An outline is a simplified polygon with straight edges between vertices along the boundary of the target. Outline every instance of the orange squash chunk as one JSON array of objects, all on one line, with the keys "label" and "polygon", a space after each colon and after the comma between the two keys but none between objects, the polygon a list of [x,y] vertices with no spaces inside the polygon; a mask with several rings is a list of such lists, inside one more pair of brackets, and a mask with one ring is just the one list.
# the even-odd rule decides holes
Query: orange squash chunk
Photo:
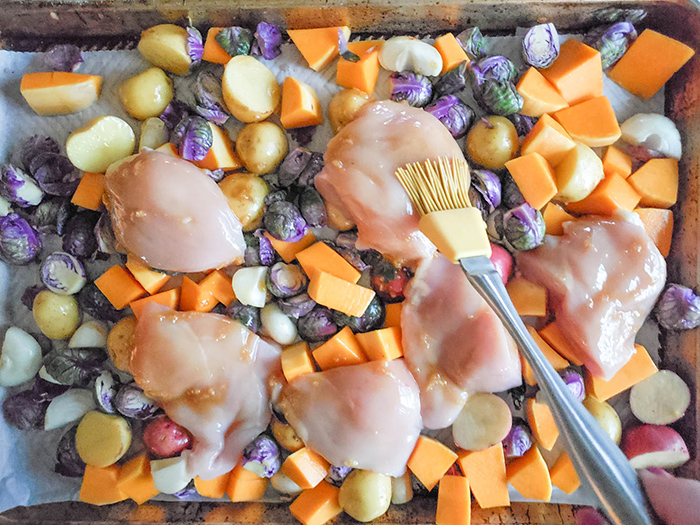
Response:
[{"label": "orange squash chunk", "polygon": [[600,96],[560,110],[554,113],[553,117],[562,125],[574,141],[580,142],[591,147],[600,147],[610,145],[618,140],[622,134],[614,112],[609,100],[606,96]]},{"label": "orange squash chunk", "polygon": [[116,309],[120,310],[128,305],[132,302],[147,294],[147,292],[129,271],[126,267],[118,265],[114,265],[94,281],[96,286]]},{"label": "orange squash chunk", "polygon": [[602,160],[604,172],[605,176],[616,174],[626,179],[632,172],[632,161],[631,157],[618,148],[612,145],[607,148]]},{"label": "orange squash chunk", "polygon": [[210,122],[209,125],[212,131],[213,141],[210,149],[205,158],[200,161],[192,162],[200,168],[212,170],[221,169],[229,171],[240,169],[243,165],[237,154],[235,153],[233,144],[226,131]]},{"label": "orange squash chunk", "polygon": [[545,317],[547,314],[547,294],[546,289],[521,277],[515,277],[510,279],[506,287],[511,300],[519,315],[526,316]]},{"label": "orange squash chunk", "polygon": [[323,122],[321,105],[317,95],[311,86],[292,77],[287,77],[284,82],[282,93],[280,120],[282,126],[286,129],[318,125]]},{"label": "orange squash chunk", "polygon": [[440,442],[432,438],[422,435],[420,435],[412,452],[407,463],[409,469],[428,490],[432,490],[437,484],[443,476],[456,461],[458,457],[456,453]]},{"label": "orange squash chunk", "polygon": [[177,311],[179,305],[181,288],[177,288],[174,288],[131,302],[130,305],[135,317],[139,318],[141,315],[146,305],[150,303],[161,304]]},{"label": "orange squash chunk", "polygon": [[529,398],[526,403],[526,414],[529,425],[536,440],[541,446],[547,450],[551,450],[558,439],[559,433],[549,407],[545,404],[537,402],[534,398]]},{"label": "orange squash chunk", "polygon": [[543,156],[536,152],[532,152],[513,159],[506,162],[505,166],[518,186],[525,200],[535,209],[540,209],[544,206],[556,195],[557,191],[554,174],[550,166]]},{"label": "orange squash chunk", "polygon": [[286,263],[289,263],[295,259],[297,254],[312,244],[316,241],[315,235],[310,230],[303,238],[295,242],[289,242],[278,240],[266,232],[264,234],[270,241],[273,247]]},{"label": "orange squash chunk", "polygon": [[[546,358],[555,370],[561,370],[566,368],[569,366],[569,362],[558,354],[537,332],[532,326],[526,326],[528,331]],[[520,354],[522,373],[523,378],[526,383],[533,386],[537,384],[533,371],[521,354]]]},{"label": "orange squash chunk", "polygon": [[80,182],[71,199],[72,204],[88,209],[94,210],[98,210],[102,202],[105,186],[105,175],[100,173],[84,172],[81,178]]},{"label": "orange squash chunk", "polygon": [[547,502],[551,499],[552,486],[549,471],[538,447],[534,445],[521,457],[516,459],[509,463],[506,469],[506,475],[509,483],[523,496],[530,499],[535,499]]},{"label": "orange squash chunk", "polygon": [[375,89],[380,69],[380,65],[378,56],[382,41],[363,41],[348,44],[348,49],[360,57],[359,62],[351,62],[342,57],[339,60],[337,66],[336,83],[340,86],[350,89],[355,88],[368,94],[372,94]]},{"label": "orange squash chunk", "polygon": [[564,231],[563,226],[564,223],[576,219],[558,204],[551,202],[548,203],[543,212],[543,217],[546,228],[546,233],[550,235],[563,235]]},{"label": "orange squash chunk", "polygon": [[329,463],[321,456],[307,447],[303,447],[287,457],[282,464],[281,468],[282,472],[303,489],[310,489],[316,486],[323,481],[327,474],[330,467]]},{"label": "orange squash chunk", "polygon": [[346,26],[339,27],[330,27],[310,29],[289,29],[287,32],[290,38],[304,58],[307,62],[310,68],[316,71],[320,71],[331,63],[333,59],[337,57],[339,53],[338,42],[338,28],[342,31],[347,40],[350,35],[350,29]]},{"label": "orange squash chunk", "polygon": [[639,205],[661,208],[668,208],[676,204],[678,192],[678,160],[670,158],[655,158],[648,161],[627,179],[629,183],[641,197]]},{"label": "orange squash chunk", "polygon": [[556,323],[556,321],[553,321],[539,331],[538,334],[561,356],[578,367],[584,365],[580,358],[576,355],[576,351],[570,344]]},{"label": "orange squash chunk", "polygon": [[501,442],[486,449],[478,451],[463,451],[459,453],[458,463],[463,473],[471,482],[471,489],[477,502],[481,508],[490,508],[510,505],[506,476],[505,459]]},{"label": "orange squash chunk", "polygon": [[127,496],[118,488],[117,484],[119,473],[119,468],[116,464],[103,468],[87,465],[85,469],[79,494],[79,500],[88,503],[95,505],[103,505],[112,504],[127,499]]},{"label": "orange squash chunk", "polygon": [[600,53],[595,49],[577,40],[571,38],[561,45],[559,56],[550,67],[541,70],[542,75],[556,88],[569,105],[574,105],[589,99],[601,96],[603,92],[603,73]]},{"label": "orange squash chunk", "polygon": [[673,213],[671,210],[654,208],[637,208],[634,211],[640,218],[648,235],[652,239],[662,256],[667,257],[670,251],[673,232]]},{"label": "orange squash chunk", "polygon": [[401,330],[397,327],[390,327],[363,333],[355,334],[357,339],[369,360],[391,360],[399,358],[403,356],[403,351],[401,341]]},{"label": "orange squash chunk", "polygon": [[359,317],[363,315],[375,295],[375,291],[371,289],[344,280],[322,271],[318,271],[311,277],[308,289],[308,293],[311,298],[319,304],[338,311],[350,316]]},{"label": "orange squash chunk", "polygon": [[301,375],[314,372],[315,369],[308,345],[304,342],[300,342],[284,349],[281,355],[281,364],[283,373],[288,383]]},{"label": "orange squash chunk", "polygon": [[532,117],[540,117],[546,113],[551,113],[559,110],[568,107],[568,104],[554,86],[534,67],[530,67],[523,75],[516,86],[519,94],[523,97],[523,106],[520,113]]},{"label": "orange squash chunk", "polygon": [[232,57],[216,42],[215,37],[224,28],[220,27],[213,27],[208,30],[204,45],[202,60],[219,64],[226,64]]},{"label": "orange squash chunk", "polygon": [[646,28],[630,47],[620,60],[616,63],[608,73],[609,78],[631,93],[645,99],[651,98],[694,54],[694,49],[676,40]]},{"label": "orange squash chunk", "polygon": [[649,377],[658,371],[656,366],[649,355],[646,349],[641,345],[635,344],[635,352],[627,363],[609,380],[605,380],[601,378],[593,376],[589,371],[586,371],[586,392],[600,401],[605,401],[618,394],[630,388],[639,382]]},{"label": "orange squash chunk", "polygon": [[308,277],[312,278],[318,271],[322,271],[349,282],[356,283],[360,279],[361,273],[336,251],[324,242],[318,242],[305,249],[297,253],[296,257],[301,266]]},{"label": "orange squash chunk", "polygon": [[566,156],[569,151],[575,147],[575,143],[561,125],[549,115],[545,114],[537,122],[523,140],[521,147],[521,155],[527,155],[531,153],[537,153],[546,159],[552,168],[556,167]]},{"label": "orange squash chunk", "polygon": [[568,210],[578,213],[590,214],[611,215],[615,212],[620,209],[631,211],[639,204],[641,197],[630,183],[619,175],[614,174],[604,178],[588,196],[580,201],[567,204]]},{"label": "orange squash chunk", "polygon": [[341,366],[346,366],[360,364],[366,362],[367,360],[358,341],[350,328],[346,326],[331,338],[313,351],[313,357],[322,371]]},{"label": "orange squash chunk", "polygon": [[550,475],[552,484],[560,489],[567,494],[571,494],[577,490],[581,484],[580,480],[573,465],[570,458],[566,452],[562,452],[553,466],[550,470]]},{"label": "orange squash chunk", "polygon": [[167,274],[151,269],[145,262],[130,254],[127,257],[126,268],[130,271],[133,276],[149,294],[154,294],[160,290],[170,278]]},{"label": "orange squash chunk", "polygon": [[391,303],[386,305],[386,310],[385,327],[394,327],[401,328],[401,321],[402,303]]},{"label": "orange squash chunk", "polygon": [[203,291],[207,291],[211,293],[217,301],[221,303],[225,306],[229,306],[235,299],[235,295],[232,286],[232,278],[222,271],[220,270],[214,270],[198,283],[200,287]]},{"label": "orange squash chunk", "polygon": [[230,473],[226,490],[226,494],[230,498],[232,502],[244,502],[258,500],[263,497],[267,487],[268,480],[242,467],[240,462]]},{"label": "orange squash chunk", "polygon": [[127,462],[120,468],[117,481],[117,487],[122,493],[140,505],[159,494],[160,492],[155,486],[150,468],[150,462],[146,454],[143,453]]},{"label": "orange squash chunk", "polygon": [[446,475],[441,479],[439,483],[437,507],[435,521],[436,525],[470,525],[471,521],[471,503],[470,484],[467,477],[452,475]]},{"label": "orange squash chunk", "polygon": [[444,74],[452,69],[461,63],[465,61],[469,63],[469,59],[466,53],[452,33],[447,33],[436,39],[433,45],[441,55],[443,63],[441,74]]},{"label": "orange squash chunk", "polygon": [[228,472],[210,480],[204,480],[197,475],[194,479],[194,487],[201,496],[216,499],[222,498],[226,492],[226,488],[228,487],[229,478],[231,473]]},{"label": "orange squash chunk", "polygon": [[336,487],[322,480],[316,487],[304,491],[290,504],[289,509],[292,515],[304,525],[322,525],[339,515],[342,511],[339,502],[339,488]]},{"label": "orange squash chunk", "polygon": [[209,312],[216,306],[218,302],[211,291],[202,288],[199,284],[195,282],[189,277],[185,276],[182,282],[180,297],[180,309],[184,311]]}]

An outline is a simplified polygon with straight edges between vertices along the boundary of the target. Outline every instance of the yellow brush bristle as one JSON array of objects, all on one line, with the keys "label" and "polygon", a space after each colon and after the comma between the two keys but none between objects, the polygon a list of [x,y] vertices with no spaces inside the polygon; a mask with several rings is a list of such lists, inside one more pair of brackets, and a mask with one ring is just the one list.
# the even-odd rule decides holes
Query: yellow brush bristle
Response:
[{"label": "yellow brush bristle", "polygon": [[470,177],[468,164],[464,160],[444,157],[440,157],[436,160],[429,160],[421,162],[412,163],[400,168],[396,172],[396,176],[406,191],[420,215],[426,215],[433,212],[472,207],[468,195],[470,184]]}]

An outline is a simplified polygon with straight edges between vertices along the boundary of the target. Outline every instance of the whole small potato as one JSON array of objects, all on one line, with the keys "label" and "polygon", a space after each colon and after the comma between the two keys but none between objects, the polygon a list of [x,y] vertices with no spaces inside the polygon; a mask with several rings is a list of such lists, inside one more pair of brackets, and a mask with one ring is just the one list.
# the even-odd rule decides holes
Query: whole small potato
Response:
[{"label": "whole small potato", "polygon": [[616,411],[609,403],[600,401],[591,396],[587,396],[583,401],[583,405],[596,420],[605,432],[616,444],[620,444],[622,430],[621,421]]},{"label": "whole small potato", "polygon": [[339,492],[339,504],[344,511],[356,520],[362,522],[369,522],[383,515],[388,510],[392,496],[392,488],[391,477],[371,471],[355,469],[344,480]]},{"label": "whole small potato", "polygon": [[291,452],[294,452],[304,447],[304,443],[299,437],[291,425],[286,425],[275,419],[271,424],[271,428],[274,438],[282,447]]},{"label": "whole small potato", "polygon": [[355,88],[345,89],[336,94],[331,100],[328,107],[329,119],[334,132],[335,133],[354,119],[358,111],[367,103],[374,100],[374,97],[363,92]]},{"label": "whole small potato", "polygon": [[160,115],[165,109],[173,98],[173,90],[172,83],[163,70],[157,67],[152,67],[124,81],[118,88],[118,93],[122,104],[127,112],[133,117],[139,120],[143,120]]},{"label": "whole small potato", "polygon": [[173,73],[180,75],[188,74],[192,63],[187,47],[187,32],[185,28],[172,24],[161,24],[152,27],[142,32],[138,45],[138,49],[145,58],[154,65]]},{"label": "whole small potato", "polygon": [[356,225],[353,219],[345,215],[340,209],[328,202],[326,202],[326,206],[328,226],[329,226],[340,231],[346,231],[355,227]]},{"label": "whole small potato", "polygon": [[244,231],[251,231],[260,226],[265,207],[264,200],[270,189],[266,183],[260,176],[249,173],[234,173],[223,179],[219,184],[219,186],[227,199],[230,208],[241,222]]},{"label": "whole small potato", "polygon": [[60,295],[45,289],[37,295],[33,302],[32,312],[36,323],[41,332],[50,339],[59,340],[68,338],[73,335],[80,323],[81,318],[77,300],[71,295]]},{"label": "whole small potato", "polygon": [[477,121],[468,133],[466,140],[466,148],[468,156],[475,162],[489,169],[499,169],[504,167],[505,163],[515,157],[519,148],[519,140],[515,127],[507,118],[499,116],[488,116]]},{"label": "whole small potato", "polygon": [[267,118],[277,109],[281,98],[281,89],[273,73],[262,63],[250,56],[244,55],[234,56],[226,65],[222,80],[222,92],[225,104],[233,116],[245,123],[258,122]]},{"label": "whole small potato", "polygon": [[137,320],[134,316],[124,318],[115,324],[108,334],[107,343],[107,347],[109,355],[115,367],[122,371],[128,371],[131,354],[135,344],[135,332]]},{"label": "whole small potato", "polygon": [[288,143],[284,131],[274,123],[267,121],[248,124],[240,131],[236,139],[236,151],[249,172],[260,175],[272,172],[275,168],[284,158],[288,151]]}]

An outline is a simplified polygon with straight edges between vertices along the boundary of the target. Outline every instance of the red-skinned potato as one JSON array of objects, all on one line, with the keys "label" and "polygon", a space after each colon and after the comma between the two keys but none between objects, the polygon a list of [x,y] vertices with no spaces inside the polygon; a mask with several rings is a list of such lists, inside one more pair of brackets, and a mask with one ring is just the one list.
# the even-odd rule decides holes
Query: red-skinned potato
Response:
[{"label": "red-skinned potato", "polygon": [[513,267],[513,258],[509,252],[504,248],[498,245],[491,243],[492,253],[490,259],[500,276],[504,285],[507,283],[512,273]]},{"label": "red-skinned potato", "polygon": [[143,438],[144,443],[149,451],[156,456],[162,458],[173,457],[189,447],[191,443],[191,438],[187,431],[182,427],[174,422],[164,414],[156,418],[148,424],[144,431]]},{"label": "red-skinned potato", "polygon": [[688,461],[690,457],[686,444],[681,436],[676,431],[669,427],[657,425],[642,425],[627,430],[623,436],[621,448],[629,460],[632,467],[636,469],[645,469],[650,467],[669,468],[676,467]]}]

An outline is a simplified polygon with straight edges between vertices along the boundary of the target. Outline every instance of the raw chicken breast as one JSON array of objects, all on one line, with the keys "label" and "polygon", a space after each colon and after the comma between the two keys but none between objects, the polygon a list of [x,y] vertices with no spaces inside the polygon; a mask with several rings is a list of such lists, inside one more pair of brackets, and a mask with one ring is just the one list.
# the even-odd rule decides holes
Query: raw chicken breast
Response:
[{"label": "raw chicken breast", "polygon": [[270,418],[270,392],[281,371],[279,361],[280,350],[278,346],[266,342],[239,323],[221,315],[192,312],[179,312],[157,305],[148,305],[138,322],[130,368],[136,382],[150,396],[156,399],[170,418],[190,431],[194,438],[194,446],[187,463],[190,475],[210,479],[229,471],[238,463],[245,446],[266,429]]},{"label": "raw chicken breast", "polygon": [[396,169],[408,163],[446,156],[464,159],[463,153],[443,124],[430,114],[421,109],[389,101],[384,101],[364,106],[356,118],[342,129],[329,143],[325,155],[324,170],[315,177],[316,187],[325,199],[353,220],[358,226],[358,246],[377,250],[398,264],[417,262],[435,252],[435,247],[418,229],[419,217],[402,186],[394,175]]},{"label": "raw chicken breast", "polygon": [[633,356],[635,336],[652,308],[665,283],[666,267],[664,259],[634,214],[628,214],[624,217],[607,218],[593,217],[564,223],[564,236],[546,236],[543,245],[534,251],[517,253],[517,264],[524,277],[546,288],[557,323],[575,355],[595,375],[608,380]]},{"label": "raw chicken breast", "polygon": [[452,424],[462,408],[469,394],[480,392],[499,392],[521,385],[521,366],[515,344],[493,311],[470,284],[459,266],[451,263],[443,256],[439,254],[422,262],[408,288],[401,319],[403,348],[406,364],[420,386],[421,394],[421,411],[425,427],[432,429],[444,428]]},{"label": "raw chicken breast", "polygon": [[334,465],[365,469],[397,477],[404,473],[406,464],[422,428],[418,387],[402,359],[391,361],[373,361],[359,365],[339,367],[298,377],[282,390],[280,405],[286,417],[304,443]]},{"label": "raw chicken breast", "polygon": [[229,207],[225,197],[215,182],[191,163],[156,151],[144,151],[109,170],[106,175],[106,188],[107,204],[118,243],[125,250],[141,259],[151,267],[174,272],[194,272],[223,267],[241,258],[245,249],[241,223]]}]

